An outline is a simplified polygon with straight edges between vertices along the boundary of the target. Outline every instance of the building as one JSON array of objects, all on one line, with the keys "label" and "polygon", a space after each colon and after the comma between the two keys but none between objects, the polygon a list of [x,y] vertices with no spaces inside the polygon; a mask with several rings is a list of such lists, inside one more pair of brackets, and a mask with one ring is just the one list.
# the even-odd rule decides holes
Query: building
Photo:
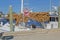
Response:
[{"label": "building", "polygon": [[46,29],[53,29],[54,27],[54,29],[58,28],[58,15],[52,14],[54,15],[50,15],[50,20],[48,24],[46,25]]}]

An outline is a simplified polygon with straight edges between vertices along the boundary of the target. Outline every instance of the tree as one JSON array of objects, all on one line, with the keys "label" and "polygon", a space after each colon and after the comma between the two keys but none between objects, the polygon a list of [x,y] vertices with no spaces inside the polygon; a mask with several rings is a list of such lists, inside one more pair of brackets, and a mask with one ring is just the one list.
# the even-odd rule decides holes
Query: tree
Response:
[{"label": "tree", "polygon": [[2,17],[3,13],[3,12],[0,11],[0,17]]},{"label": "tree", "polygon": [[58,15],[59,13],[58,18],[58,27],[60,27],[60,5],[58,8]]}]

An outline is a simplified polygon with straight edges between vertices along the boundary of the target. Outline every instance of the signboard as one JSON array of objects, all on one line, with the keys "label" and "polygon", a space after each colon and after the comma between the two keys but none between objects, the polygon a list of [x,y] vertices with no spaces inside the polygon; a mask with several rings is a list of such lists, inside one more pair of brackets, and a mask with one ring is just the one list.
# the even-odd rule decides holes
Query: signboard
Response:
[{"label": "signboard", "polygon": [[29,11],[26,7],[23,11],[24,12],[24,16],[29,16]]}]

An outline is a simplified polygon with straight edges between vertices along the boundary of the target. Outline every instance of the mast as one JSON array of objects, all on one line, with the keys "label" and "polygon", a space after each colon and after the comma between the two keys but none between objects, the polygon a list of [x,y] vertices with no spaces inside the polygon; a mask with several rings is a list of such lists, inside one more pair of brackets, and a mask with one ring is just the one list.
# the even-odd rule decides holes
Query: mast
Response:
[{"label": "mast", "polygon": [[23,26],[25,26],[24,19],[24,15],[23,8],[24,10],[23,4],[24,6],[24,0],[21,0],[21,12],[23,15],[22,14],[23,20]]},{"label": "mast", "polygon": [[23,13],[23,0],[21,0],[21,13]]}]

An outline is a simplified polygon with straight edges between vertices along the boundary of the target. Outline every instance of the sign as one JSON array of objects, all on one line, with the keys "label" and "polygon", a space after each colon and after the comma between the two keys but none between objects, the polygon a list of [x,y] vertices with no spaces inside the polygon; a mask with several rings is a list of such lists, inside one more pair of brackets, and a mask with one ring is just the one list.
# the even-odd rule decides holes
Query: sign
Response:
[{"label": "sign", "polygon": [[29,11],[26,7],[23,11],[24,12],[24,16],[29,16]]}]

